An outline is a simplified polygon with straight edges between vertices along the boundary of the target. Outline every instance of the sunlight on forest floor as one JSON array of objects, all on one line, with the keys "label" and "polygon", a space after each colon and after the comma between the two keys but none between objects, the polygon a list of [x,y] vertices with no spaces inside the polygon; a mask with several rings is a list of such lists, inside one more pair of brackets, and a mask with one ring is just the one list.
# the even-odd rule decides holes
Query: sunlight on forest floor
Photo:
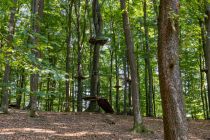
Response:
[{"label": "sunlight on forest floor", "polygon": [[[12,140],[10,139],[18,140],[50,140],[85,139],[90,140],[94,139],[98,140],[113,139],[121,139],[144,140],[163,139],[163,123],[161,119],[148,118],[144,118],[144,122],[147,128],[148,128],[154,132],[149,134],[147,133],[139,134],[135,134],[130,131],[132,127],[133,116],[111,115],[114,119],[116,123],[115,124],[111,124],[107,122],[106,114],[94,113],[86,113],[88,112],[80,113],[66,113],[44,112],[40,112],[38,118],[32,118],[28,117],[28,113],[24,111],[20,110],[14,110],[8,115],[1,114],[0,121],[0,140]],[[210,122],[205,120],[200,120],[196,121],[191,119],[189,122],[189,135],[190,139],[205,139],[210,138]]]}]

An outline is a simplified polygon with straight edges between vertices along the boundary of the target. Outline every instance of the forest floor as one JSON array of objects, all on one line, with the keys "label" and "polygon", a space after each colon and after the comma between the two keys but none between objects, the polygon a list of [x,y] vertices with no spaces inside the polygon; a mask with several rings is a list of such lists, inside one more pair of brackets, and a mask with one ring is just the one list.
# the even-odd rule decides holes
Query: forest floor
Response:
[{"label": "forest floor", "polygon": [[[83,140],[131,140],[144,140],[163,139],[163,124],[162,119],[144,118],[144,122],[147,128],[154,132],[139,134],[135,134],[130,131],[132,127],[133,116],[113,115],[98,113],[86,113],[88,112],[80,113],[65,113],[43,112],[38,112],[39,116],[35,118],[30,118],[27,112],[22,110],[18,110],[12,109],[8,115],[0,114],[0,140],[74,140],[78,139]],[[189,135],[190,139],[198,140],[203,139],[210,140],[210,121],[206,120],[188,120],[189,130]]]}]

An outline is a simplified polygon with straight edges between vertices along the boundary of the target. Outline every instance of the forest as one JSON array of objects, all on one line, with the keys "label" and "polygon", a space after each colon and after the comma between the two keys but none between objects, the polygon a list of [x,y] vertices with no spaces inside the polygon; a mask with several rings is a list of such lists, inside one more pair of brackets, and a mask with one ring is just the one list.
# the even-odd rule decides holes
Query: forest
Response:
[{"label": "forest", "polygon": [[[79,134],[66,135],[67,139],[165,139],[169,140],[188,139],[210,139],[210,133],[210,48],[210,0],[204,0],[75,0],[0,0],[0,107],[0,120],[5,123],[0,124],[0,139],[14,139],[12,133],[18,135],[15,139],[66,139],[60,134],[55,134],[52,138],[48,136],[58,131],[53,129],[61,126],[51,124],[57,122],[56,115],[60,118],[59,125],[65,118],[68,129],[72,130],[70,126],[98,125],[104,121],[110,125],[109,133],[105,133],[102,126],[95,132],[77,129]],[[51,129],[45,128],[39,130],[48,133],[42,137],[26,137],[26,132],[42,133],[31,127],[41,127],[42,122]],[[14,122],[24,122],[25,119],[29,122],[23,124],[30,128],[18,129],[13,124],[20,126]],[[75,122],[69,118],[78,118]],[[128,129],[132,129],[131,137]],[[49,119],[49,124],[44,121]],[[24,131],[24,135],[18,134]],[[98,134],[104,137],[94,136]],[[85,138],[86,134],[91,135]],[[158,132],[159,128],[163,131]],[[190,135],[196,133],[196,136]]]}]

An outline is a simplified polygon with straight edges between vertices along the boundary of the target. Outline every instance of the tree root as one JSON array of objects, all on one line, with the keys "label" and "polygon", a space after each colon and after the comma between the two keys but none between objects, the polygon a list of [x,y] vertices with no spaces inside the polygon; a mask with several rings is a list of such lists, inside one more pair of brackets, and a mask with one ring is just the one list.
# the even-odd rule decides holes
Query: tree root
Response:
[{"label": "tree root", "polygon": [[142,124],[137,124],[139,125],[134,125],[134,126],[131,131],[134,133],[153,133],[153,131],[148,129]]}]

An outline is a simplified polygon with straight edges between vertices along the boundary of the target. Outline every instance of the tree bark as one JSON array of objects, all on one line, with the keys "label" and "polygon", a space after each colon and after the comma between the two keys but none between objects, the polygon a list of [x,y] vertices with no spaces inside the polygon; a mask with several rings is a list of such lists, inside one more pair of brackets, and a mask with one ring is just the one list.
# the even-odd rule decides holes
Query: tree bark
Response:
[{"label": "tree bark", "polygon": [[113,66],[113,55],[114,53],[112,49],[110,49],[110,58],[111,56],[110,65],[110,70],[109,83],[109,96],[108,99],[109,97],[109,102],[112,107],[112,80]]},{"label": "tree bark", "polygon": [[75,2],[75,7],[76,19],[77,27],[76,25],[77,35],[77,42],[78,50],[77,65],[77,80],[78,86],[77,101],[77,110],[78,112],[82,112],[82,63],[81,65],[82,61],[81,62],[82,58],[82,48],[81,39],[80,34],[81,36],[80,29],[80,0],[76,1],[78,2]]},{"label": "tree bark", "polygon": [[[112,45],[109,50],[110,52],[110,59],[111,57],[110,64],[110,68],[109,83],[109,96],[108,99],[109,97],[109,102],[112,107],[112,80],[113,66],[114,53],[114,49],[112,49],[116,46]],[[114,28],[114,23],[113,18],[111,15],[110,25],[110,29],[111,29],[113,33],[112,38],[115,39],[115,36],[114,31],[115,33]],[[110,7],[110,12],[112,12],[112,10]],[[114,40],[113,43],[114,45]]]},{"label": "tree bark", "polygon": [[[89,0],[85,0],[84,15],[83,22],[84,24],[82,30],[80,26],[81,22],[80,13],[81,12],[80,7],[80,0],[76,1],[78,2],[75,2],[75,9],[77,25],[76,29],[77,31],[77,41],[78,51],[77,68],[77,80],[78,86],[77,103],[77,110],[78,112],[82,112],[83,107],[82,104],[83,89],[82,80],[84,80],[82,74],[82,56],[83,44],[85,39],[86,33],[86,16]],[[81,29],[82,31],[82,36],[81,33]]]},{"label": "tree bark", "polygon": [[[114,49],[115,53],[114,52],[115,56],[115,66],[116,74],[115,72],[116,77],[115,75],[116,83],[115,87],[116,91],[115,102],[116,113],[119,114],[120,112],[120,105],[119,100],[120,102],[119,89],[120,88],[119,81],[119,71],[118,52],[119,48],[116,45],[116,36],[115,38],[116,34],[115,36],[114,22],[112,20],[111,22],[111,28],[113,33],[112,38],[112,48],[116,48]],[[121,43],[119,42],[118,42],[119,44]]]},{"label": "tree bark", "polygon": [[[153,115],[153,97],[152,99],[153,95],[153,76],[150,57],[150,53],[149,40],[149,35],[147,21],[147,5],[146,0],[144,0],[143,4],[144,18],[144,24],[145,40],[145,68],[146,66],[145,71],[145,75],[146,79],[145,77],[146,80],[148,76],[148,80],[149,81],[145,80],[146,93],[147,97],[146,95],[146,103],[147,101],[146,105],[147,105],[146,111],[147,109],[146,114],[148,117],[152,117]],[[148,87],[148,91],[147,89]]]},{"label": "tree bark", "polygon": [[130,29],[130,25],[129,21],[128,12],[126,8],[126,4],[125,0],[120,0],[122,13],[123,21],[123,26],[125,38],[127,50],[128,50],[128,59],[131,72],[131,81],[132,99],[133,106],[134,118],[134,123],[133,127],[134,131],[140,131],[140,132],[144,131],[143,122],[142,117],[140,111],[139,95],[138,80],[137,69],[134,52],[134,44],[132,38],[131,30]]},{"label": "tree bark", "polygon": [[178,19],[179,9],[179,0],[160,0],[159,18],[159,22],[158,29],[159,30],[158,37],[158,64],[159,72],[160,88],[162,103],[163,113],[164,131],[164,135],[165,139],[172,140],[178,140],[176,139],[187,140],[187,125],[184,108],[183,101],[182,92],[181,75],[180,77],[179,58],[178,52],[179,44],[179,37],[178,39],[179,31]]},{"label": "tree bark", "polygon": [[[94,44],[93,57],[92,62],[93,60],[92,65],[93,65],[91,73],[91,91],[90,96],[96,96],[98,95],[97,90],[98,90],[99,76],[99,60],[100,54],[99,56],[100,48],[100,44],[96,44],[98,43]],[[92,3],[92,7],[93,21],[95,32],[95,38],[100,38],[102,35],[102,17],[101,15],[99,1],[97,0],[93,0]],[[96,101],[91,101],[87,110],[88,111],[98,111],[99,109],[97,105]]]},{"label": "tree bark", "polygon": [[203,92],[204,86],[204,82],[203,78],[204,80],[203,76],[202,67],[203,69],[202,60],[202,56],[200,53],[199,58],[199,60],[200,64],[199,62],[200,68],[200,91],[202,103],[203,110],[204,116],[204,117],[206,120],[208,116],[206,114],[205,103],[204,98],[204,94],[206,93]]},{"label": "tree bark", "polygon": [[203,55],[200,54],[200,73],[201,89],[201,97],[203,105],[204,117],[206,119],[207,119],[209,115],[208,114],[208,103],[205,101],[208,100],[204,97],[206,96],[205,87],[204,74],[202,73],[206,72],[203,70],[207,68],[203,68],[205,67],[205,60],[206,56],[204,55],[206,55],[205,48],[206,44],[205,31],[205,26],[203,21],[201,20],[203,19],[199,19],[199,21],[201,32],[200,31],[201,35],[200,43],[202,47],[201,50],[203,50],[204,56],[204,61],[202,60],[203,56],[202,58]]},{"label": "tree bark", "polygon": [[128,77],[128,73],[127,75],[128,71],[127,64],[127,57],[126,53],[127,55],[126,47],[124,51],[125,56],[123,58],[123,69],[124,83],[124,90],[123,105],[123,114],[127,115],[128,112],[127,107],[128,92],[128,79],[127,81]]},{"label": "tree bark", "polygon": [[[204,49],[204,53],[206,65],[207,73],[206,71],[207,81],[208,99],[208,116],[210,113],[210,54],[209,56],[210,48],[210,3],[207,3],[206,10],[207,17],[206,22],[206,29],[207,31],[206,44]],[[210,118],[210,116],[207,117]]]},{"label": "tree bark", "polygon": [[16,99],[16,106],[19,110],[21,106],[21,104],[23,92],[24,87],[25,89],[25,72],[24,68],[22,68],[20,76],[20,80],[19,78],[20,81],[19,86],[20,90],[17,92]]},{"label": "tree bark", "polygon": [[118,47],[115,46],[115,35],[114,34],[113,43],[114,45],[112,45],[116,48],[115,51],[115,62],[116,76],[116,86],[115,84],[116,92],[116,113],[119,114],[120,112],[120,107],[119,100],[120,102],[119,91],[120,86],[119,83],[119,66],[118,62],[119,64],[118,59],[118,55],[117,57],[118,53],[117,55],[118,51],[117,52],[118,48]]},{"label": "tree bark", "polygon": [[67,40],[66,53],[66,78],[65,85],[66,83],[65,92],[65,112],[69,112],[70,110],[70,75],[69,77],[70,73],[70,57],[71,43],[71,39],[72,31],[71,33],[72,19],[72,9],[74,1],[75,0],[69,0],[69,2],[68,9],[67,14],[68,12],[67,17],[68,15],[67,20],[68,20],[67,23],[68,27],[67,28],[67,35],[66,42]]},{"label": "tree bark", "polygon": [[[5,61],[6,59],[5,72],[4,70],[3,83],[5,84],[2,89],[2,94],[3,92],[2,99],[2,109],[3,113],[7,114],[8,112],[8,105],[9,91],[9,87],[8,89],[9,83],[10,73],[11,69],[10,62],[9,58],[11,54],[10,52],[6,52]],[[8,48],[12,48],[13,47],[12,45],[13,37],[15,30],[15,18],[16,8],[17,0],[13,0],[14,5],[11,9],[10,13],[9,26],[8,24],[9,31],[9,35],[7,36],[7,40]]]},{"label": "tree bark", "polygon": [[[40,23],[43,16],[44,0],[33,0],[32,3],[32,15],[33,13],[32,20],[32,31],[35,33],[40,33],[41,30]],[[30,111],[30,117],[34,117],[36,116],[37,104],[37,96],[39,81],[39,75],[36,71],[35,73],[31,74],[30,79],[30,104],[31,102]],[[41,53],[39,49],[38,51],[38,48],[34,47],[34,50],[33,48],[32,52],[34,56],[36,60],[37,59],[41,57]],[[34,34],[34,37],[32,39],[32,44],[35,46],[37,46],[39,41],[38,37]],[[36,67],[40,67],[35,64],[34,65]]]}]

